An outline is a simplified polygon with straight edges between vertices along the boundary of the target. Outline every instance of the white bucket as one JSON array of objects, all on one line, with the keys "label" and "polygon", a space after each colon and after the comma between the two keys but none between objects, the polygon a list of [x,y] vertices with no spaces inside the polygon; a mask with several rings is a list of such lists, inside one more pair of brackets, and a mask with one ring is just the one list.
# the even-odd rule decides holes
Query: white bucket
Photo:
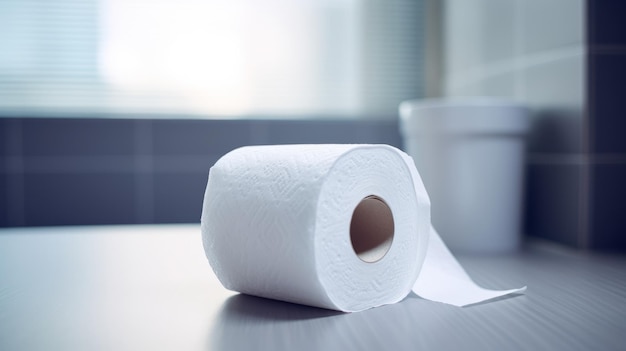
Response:
[{"label": "white bucket", "polygon": [[432,209],[432,222],[451,249],[457,252],[485,253],[509,252],[518,248],[520,241],[523,194],[524,153],[525,149],[524,137],[530,127],[527,108],[513,102],[490,98],[469,98],[465,99],[430,99],[405,101],[400,106],[400,126],[405,142],[405,150],[413,157],[431,199]]}]

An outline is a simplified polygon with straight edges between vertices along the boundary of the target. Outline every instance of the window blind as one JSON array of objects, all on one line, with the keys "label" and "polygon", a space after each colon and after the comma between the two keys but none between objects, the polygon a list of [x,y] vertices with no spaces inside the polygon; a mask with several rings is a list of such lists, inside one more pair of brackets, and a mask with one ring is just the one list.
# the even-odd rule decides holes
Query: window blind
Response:
[{"label": "window blind", "polygon": [[289,118],[335,116],[358,117],[395,116],[400,101],[423,96],[423,18],[424,14],[422,0],[260,0],[0,0],[0,116],[55,116],[72,117],[142,115],[151,116],[244,117],[265,116]]}]

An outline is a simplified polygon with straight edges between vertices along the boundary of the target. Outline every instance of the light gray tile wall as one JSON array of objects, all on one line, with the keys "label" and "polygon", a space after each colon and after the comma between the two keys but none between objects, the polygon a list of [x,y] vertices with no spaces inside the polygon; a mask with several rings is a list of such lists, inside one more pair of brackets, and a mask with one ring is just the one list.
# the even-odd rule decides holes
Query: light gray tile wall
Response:
[{"label": "light gray tile wall", "polygon": [[521,54],[529,54],[537,52],[549,51],[561,47],[578,46],[584,43],[585,1],[581,0],[518,0],[514,2],[518,8],[521,33]]},{"label": "light gray tile wall", "polygon": [[586,146],[582,131],[585,124],[586,93],[585,0],[446,0],[444,8],[444,96],[497,96],[510,98],[526,104],[531,108],[532,129],[528,139],[526,215],[526,232],[531,235],[544,237],[579,247],[586,246],[585,192],[587,159],[584,155]]},{"label": "light gray tile wall", "polygon": [[483,95],[512,97],[537,108],[582,108],[583,103],[585,68],[583,0],[540,1],[536,0],[447,0],[444,13],[445,96]]}]

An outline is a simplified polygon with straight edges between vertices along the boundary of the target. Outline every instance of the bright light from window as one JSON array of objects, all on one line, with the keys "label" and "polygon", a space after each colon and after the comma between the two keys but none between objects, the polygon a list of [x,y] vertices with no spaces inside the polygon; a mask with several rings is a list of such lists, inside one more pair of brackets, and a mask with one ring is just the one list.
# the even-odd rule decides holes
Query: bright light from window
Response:
[{"label": "bright light from window", "polygon": [[0,116],[38,116],[87,117],[91,116],[172,117],[178,116],[208,118],[276,117],[282,118],[351,117],[395,118],[400,101],[422,96],[422,0],[54,0],[0,0]]},{"label": "bright light from window", "polygon": [[[319,35],[319,27],[324,24],[317,4],[312,1],[273,0],[269,1],[221,0],[206,1],[184,0],[173,1],[167,0],[151,1],[149,6],[142,0],[105,0],[102,9],[102,37],[100,67],[105,81],[117,89],[131,93],[150,92],[172,101],[182,101],[191,112],[233,115],[275,111],[294,112],[310,110],[325,104],[315,92],[328,77],[321,75],[320,46],[330,40]],[[359,41],[354,37],[356,21],[351,21],[351,2],[343,1],[338,9],[343,17],[340,28],[336,28],[340,43],[334,47],[345,53],[337,56],[335,64],[344,68],[344,77],[334,77],[340,83],[355,86],[357,80],[353,70],[359,64],[347,53]],[[348,109],[355,106],[349,97],[343,104],[336,100],[336,109]]]}]

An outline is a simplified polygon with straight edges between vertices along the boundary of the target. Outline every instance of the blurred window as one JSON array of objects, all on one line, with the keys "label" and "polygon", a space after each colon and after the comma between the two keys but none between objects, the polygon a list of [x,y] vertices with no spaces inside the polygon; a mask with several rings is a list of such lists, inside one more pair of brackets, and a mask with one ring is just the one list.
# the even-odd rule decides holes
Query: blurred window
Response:
[{"label": "blurred window", "polygon": [[219,118],[253,117],[257,116],[286,118],[395,116],[399,101],[423,96],[423,0],[70,0],[0,0],[0,116],[141,116],[152,117],[156,115]]}]

